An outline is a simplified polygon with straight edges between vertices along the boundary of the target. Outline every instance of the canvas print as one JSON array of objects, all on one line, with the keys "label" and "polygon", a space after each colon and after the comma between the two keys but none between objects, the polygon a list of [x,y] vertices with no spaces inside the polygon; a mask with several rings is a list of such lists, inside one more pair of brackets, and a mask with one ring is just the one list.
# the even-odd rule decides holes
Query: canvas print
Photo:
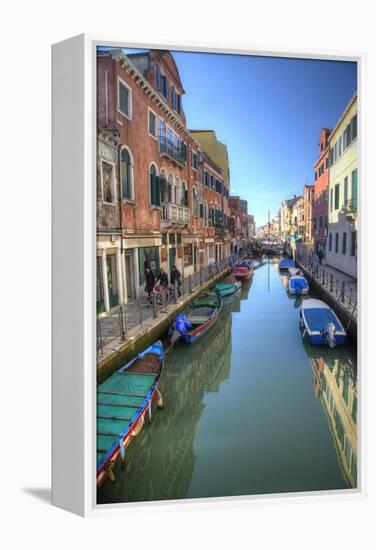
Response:
[{"label": "canvas print", "polygon": [[358,221],[358,127],[357,62],[348,61],[97,46],[97,181],[97,411],[96,464],[97,504],[103,504],[357,489],[358,482],[357,289]]}]

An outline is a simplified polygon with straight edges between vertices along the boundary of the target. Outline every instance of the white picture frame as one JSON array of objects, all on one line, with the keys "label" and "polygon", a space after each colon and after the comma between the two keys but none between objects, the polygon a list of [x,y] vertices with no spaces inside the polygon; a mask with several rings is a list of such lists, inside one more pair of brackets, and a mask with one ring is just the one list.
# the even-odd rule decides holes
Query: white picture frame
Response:
[{"label": "white picture frame", "polygon": [[362,367],[358,372],[359,401],[358,488],[310,493],[292,493],[255,496],[200,499],[164,502],[163,506],[182,506],[195,508],[215,502],[232,502],[238,505],[256,505],[259,501],[290,502],[365,498],[366,490],[366,445],[364,424],[366,415],[365,387],[367,375],[360,351],[365,349],[366,332],[361,329],[365,313],[367,292],[363,266],[364,232],[366,225],[365,205],[367,198],[364,147],[366,103],[364,93],[365,53],[345,54],[341,52],[283,51],[202,44],[132,44],[125,41],[82,34],[54,45],[52,49],[52,186],[53,243],[52,262],[53,281],[52,378],[52,500],[54,505],[83,516],[114,513],[120,508],[128,509],[143,506],[150,508],[158,507],[162,503],[96,505],[95,449],[96,329],[95,298],[96,190],[96,46],[164,48],[178,50],[232,53],[250,55],[355,61],[358,65],[359,137],[359,171],[361,184],[359,225],[358,270],[359,292],[358,360]]}]

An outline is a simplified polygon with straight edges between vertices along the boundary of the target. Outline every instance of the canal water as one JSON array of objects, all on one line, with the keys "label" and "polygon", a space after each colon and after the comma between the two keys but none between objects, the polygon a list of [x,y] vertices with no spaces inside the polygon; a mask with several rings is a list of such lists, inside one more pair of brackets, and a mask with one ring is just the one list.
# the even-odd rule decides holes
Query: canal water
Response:
[{"label": "canal water", "polygon": [[219,320],[202,340],[191,346],[177,345],[166,356],[166,366],[160,388],[164,399],[164,410],[155,410],[152,425],[147,424],[128,449],[128,465],[124,473],[116,465],[116,483],[105,482],[98,492],[98,504],[173,499],[342,489],[356,487],[357,471],[357,428],[356,346],[350,343],[332,350],[326,347],[312,347],[302,337],[299,327],[299,299],[292,299],[286,292],[287,278],[279,273],[277,258],[255,263],[253,281],[243,284],[241,291],[223,310]]}]

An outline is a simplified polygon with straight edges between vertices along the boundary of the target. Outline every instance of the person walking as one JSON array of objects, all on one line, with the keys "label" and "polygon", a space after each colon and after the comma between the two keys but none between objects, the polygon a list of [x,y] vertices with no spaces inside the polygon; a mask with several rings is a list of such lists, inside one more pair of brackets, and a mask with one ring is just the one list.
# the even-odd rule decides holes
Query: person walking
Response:
[{"label": "person walking", "polygon": [[153,291],[155,284],[155,278],[153,273],[150,268],[149,266],[145,267],[145,281],[146,283],[145,290],[148,294],[148,299],[151,300],[151,295]]},{"label": "person walking", "polygon": [[181,287],[182,285],[181,274],[180,272],[174,264],[172,268],[170,276],[170,281],[172,286],[177,286],[178,295],[180,298],[181,294]]},{"label": "person walking", "polygon": [[165,289],[166,289],[169,283],[167,273],[163,270],[165,269],[161,268],[157,278],[157,283],[158,283]]},{"label": "person walking", "polygon": [[318,252],[319,264],[322,265],[322,261],[324,256],[322,249],[320,248]]}]

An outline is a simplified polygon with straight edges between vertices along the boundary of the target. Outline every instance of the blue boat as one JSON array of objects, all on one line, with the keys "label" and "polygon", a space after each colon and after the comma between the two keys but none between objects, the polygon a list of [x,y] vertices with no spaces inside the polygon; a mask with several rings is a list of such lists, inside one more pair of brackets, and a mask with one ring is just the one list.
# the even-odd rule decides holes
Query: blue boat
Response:
[{"label": "blue boat", "polygon": [[340,344],[344,344],[346,337],[346,331],[338,318],[330,307],[323,301],[315,299],[305,299],[302,303],[300,313],[300,324],[303,331],[303,337],[307,334],[311,344],[316,345],[328,345],[332,348]]},{"label": "blue boat", "polygon": [[121,457],[122,465],[122,470],[125,465],[125,450],[134,438],[142,429],[146,414],[151,421],[151,406],[155,398],[160,409],[163,405],[162,398],[158,388],[164,365],[164,352],[162,343],[157,341],[117,371],[104,382],[98,386],[97,393],[97,485],[100,486],[107,477],[114,482],[113,468],[116,461]]},{"label": "blue boat", "polygon": [[298,275],[291,275],[288,281],[288,292],[291,294],[299,296],[302,295],[307,295],[309,292],[309,286],[307,280],[304,276]]},{"label": "blue boat", "polygon": [[292,267],[295,267],[295,263],[293,259],[281,259],[279,263],[279,269],[282,270],[287,270]]}]

